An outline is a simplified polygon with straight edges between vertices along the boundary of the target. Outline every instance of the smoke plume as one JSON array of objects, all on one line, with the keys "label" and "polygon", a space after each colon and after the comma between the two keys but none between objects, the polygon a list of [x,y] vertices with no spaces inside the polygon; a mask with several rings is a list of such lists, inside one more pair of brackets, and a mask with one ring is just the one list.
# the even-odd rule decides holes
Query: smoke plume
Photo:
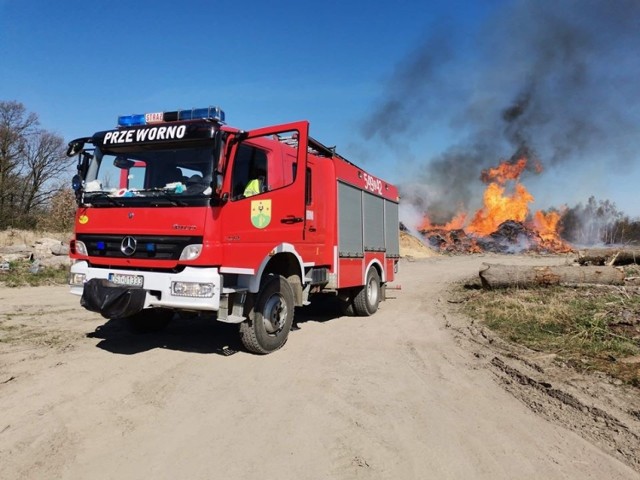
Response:
[{"label": "smoke plume", "polygon": [[495,165],[502,160],[516,160],[524,154],[532,160],[528,165],[532,169],[537,160],[553,171],[571,168],[587,168],[590,163],[607,161],[611,169],[623,169],[636,158],[640,145],[640,97],[636,89],[640,72],[640,2],[633,0],[606,2],[599,0],[517,0],[507,3],[469,38],[456,37],[457,30],[436,33],[400,64],[388,82],[384,101],[380,102],[363,123],[362,133],[365,138],[389,149],[399,158],[407,158],[408,144],[435,135],[429,130],[437,127],[453,142],[437,151],[421,146],[428,153],[412,153],[420,165],[412,180],[401,183],[402,198],[427,211],[434,222],[449,220],[459,209],[472,210],[483,186],[479,180],[482,170]]}]

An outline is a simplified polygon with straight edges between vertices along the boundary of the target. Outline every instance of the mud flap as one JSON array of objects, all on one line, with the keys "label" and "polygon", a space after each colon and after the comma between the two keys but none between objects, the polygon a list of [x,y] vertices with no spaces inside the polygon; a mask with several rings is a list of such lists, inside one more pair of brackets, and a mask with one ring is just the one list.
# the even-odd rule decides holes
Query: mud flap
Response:
[{"label": "mud flap", "polygon": [[84,286],[83,293],[80,302],[81,305],[88,310],[99,313],[106,318],[121,318],[133,315],[143,309],[146,293],[145,289],[124,286],[115,284],[105,279],[90,279]]}]

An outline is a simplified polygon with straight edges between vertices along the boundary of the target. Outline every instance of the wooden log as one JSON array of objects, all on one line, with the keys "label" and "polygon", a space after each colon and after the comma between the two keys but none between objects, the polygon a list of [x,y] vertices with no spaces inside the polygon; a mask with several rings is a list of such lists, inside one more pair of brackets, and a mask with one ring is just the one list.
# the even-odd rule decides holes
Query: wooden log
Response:
[{"label": "wooden log", "polygon": [[587,266],[583,267],[573,266],[521,266],[483,263],[479,270],[480,279],[484,288],[499,288],[516,287],[523,288],[537,286],[546,286],[566,284],[596,284],[619,285],[624,284],[625,275],[623,271],[611,266]]},{"label": "wooden log", "polygon": [[599,248],[579,250],[577,262],[581,265],[619,265],[640,264],[640,248],[636,247],[622,247],[618,248]]}]

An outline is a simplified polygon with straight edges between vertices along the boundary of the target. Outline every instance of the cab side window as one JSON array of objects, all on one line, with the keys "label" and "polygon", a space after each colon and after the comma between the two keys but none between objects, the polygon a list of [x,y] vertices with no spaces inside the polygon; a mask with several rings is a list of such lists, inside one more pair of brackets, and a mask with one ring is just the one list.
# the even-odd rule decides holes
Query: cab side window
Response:
[{"label": "cab side window", "polygon": [[297,152],[298,144],[296,132],[284,132],[280,134],[255,137],[238,146],[232,169],[231,199],[235,200],[252,196],[286,187],[294,183],[297,171]]},{"label": "cab side window", "polygon": [[232,177],[232,199],[238,199],[258,194],[269,190],[269,185],[267,175],[267,153],[263,150],[247,144],[243,144],[239,146],[234,163]]}]

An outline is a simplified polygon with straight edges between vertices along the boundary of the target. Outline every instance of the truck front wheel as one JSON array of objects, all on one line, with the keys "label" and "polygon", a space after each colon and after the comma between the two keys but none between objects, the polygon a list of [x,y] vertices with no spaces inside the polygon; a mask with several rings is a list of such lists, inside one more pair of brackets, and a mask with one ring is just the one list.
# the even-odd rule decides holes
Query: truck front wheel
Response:
[{"label": "truck front wheel", "polygon": [[369,316],[373,314],[378,310],[381,294],[380,276],[375,268],[371,267],[367,273],[365,285],[357,292],[353,299],[353,305],[355,312],[358,316]]},{"label": "truck front wheel", "polygon": [[249,310],[248,319],[240,324],[240,335],[242,343],[249,351],[260,354],[266,354],[281,348],[286,342],[293,321],[294,311],[294,295],[292,287],[284,277],[277,275],[269,275],[262,286]]}]

